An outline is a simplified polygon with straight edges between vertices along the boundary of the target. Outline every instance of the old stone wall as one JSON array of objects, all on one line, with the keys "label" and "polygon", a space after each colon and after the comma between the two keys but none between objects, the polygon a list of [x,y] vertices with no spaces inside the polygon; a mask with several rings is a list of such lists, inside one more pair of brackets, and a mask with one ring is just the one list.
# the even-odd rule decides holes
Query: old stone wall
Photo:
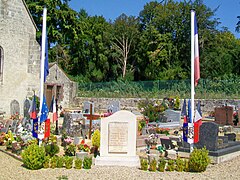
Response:
[{"label": "old stone wall", "polygon": [[3,80],[0,84],[0,111],[5,111],[8,116],[10,113],[10,103],[15,100],[19,103],[20,109],[20,114],[23,114],[23,103],[25,99],[33,94],[33,90],[35,90],[37,95],[40,84],[39,80],[40,62],[40,47],[36,40],[36,27],[31,17],[28,12],[25,2],[22,0],[0,0],[0,45],[3,49],[4,53],[3,76]]},{"label": "old stone wall", "polygon": [[[92,101],[94,102],[94,106],[95,112],[102,111],[104,111],[103,112],[107,110],[107,108],[111,101],[119,101],[121,109],[124,109],[132,111],[137,111],[138,109],[138,102],[141,100],[145,100],[145,98],[88,98],[78,97],[74,99],[72,106],[72,108],[82,108],[83,102],[88,101]],[[229,105],[233,105],[237,106],[240,104],[240,100],[219,100],[221,99],[215,100],[209,100],[201,99],[201,109],[203,113],[208,113],[215,110],[213,109],[216,107],[220,107],[226,104],[226,103]],[[183,101],[184,100],[180,100],[180,107],[182,107]],[[197,103],[198,99],[196,99],[195,101],[195,105]]]}]

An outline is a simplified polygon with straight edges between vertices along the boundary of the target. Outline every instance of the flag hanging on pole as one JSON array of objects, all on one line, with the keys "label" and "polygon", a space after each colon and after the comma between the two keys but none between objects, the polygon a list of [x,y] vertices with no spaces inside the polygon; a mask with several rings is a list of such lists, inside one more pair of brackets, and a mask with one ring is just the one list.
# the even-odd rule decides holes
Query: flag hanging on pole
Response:
[{"label": "flag hanging on pole", "polygon": [[41,108],[40,121],[41,124],[43,122],[47,119],[48,115],[48,109],[45,96],[43,96],[43,100]]},{"label": "flag hanging on pole", "polygon": [[32,100],[31,105],[28,112],[29,112],[30,118],[32,119],[36,119],[37,118],[36,103],[36,99],[35,92]]},{"label": "flag hanging on pole", "polygon": [[199,55],[199,51],[198,36],[197,21],[195,11],[194,12],[194,84],[196,87],[200,78],[200,68]]},{"label": "flag hanging on pole", "polygon": [[192,121],[191,123],[192,117],[191,102],[191,101],[189,98],[188,105],[188,130],[187,141],[190,145],[191,144],[193,143],[194,135],[194,129]]},{"label": "flag hanging on pole", "polygon": [[181,114],[182,115],[184,119],[183,126],[183,139],[186,143],[187,142],[188,130],[188,121],[187,116],[186,103],[186,99],[184,99],[184,101]]},{"label": "flag hanging on pole", "polygon": [[57,111],[57,107],[55,106],[57,106],[55,97],[53,95],[52,99],[49,112],[52,112],[53,114],[53,122],[57,121],[58,120]]},{"label": "flag hanging on pole", "polygon": [[197,143],[199,140],[199,135],[200,127],[202,124],[202,115],[200,107],[200,101],[198,101],[197,108],[195,112],[194,125],[194,143]]},{"label": "flag hanging on pole", "polygon": [[33,118],[33,122],[32,135],[33,137],[38,138],[38,120],[36,117],[34,120]]},{"label": "flag hanging on pole", "polygon": [[44,134],[44,138],[46,138],[50,137],[50,119],[46,119],[45,123],[44,121],[45,125]]}]

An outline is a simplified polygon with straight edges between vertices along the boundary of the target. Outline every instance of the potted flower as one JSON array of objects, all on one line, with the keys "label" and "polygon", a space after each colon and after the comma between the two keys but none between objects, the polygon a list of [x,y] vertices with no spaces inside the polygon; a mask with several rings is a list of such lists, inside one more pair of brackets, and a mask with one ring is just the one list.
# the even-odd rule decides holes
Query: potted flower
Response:
[{"label": "potted flower", "polygon": [[90,148],[91,147],[86,144],[85,145],[85,141],[83,139],[80,144],[78,146],[78,150],[80,150],[80,152],[89,152]]},{"label": "potted flower", "polygon": [[149,137],[145,139],[145,143],[146,143],[148,148],[155,149],[156,149],[157,142],[158,138],[158,135],[156,134],[152,134],[150,135],[149,136]]}]

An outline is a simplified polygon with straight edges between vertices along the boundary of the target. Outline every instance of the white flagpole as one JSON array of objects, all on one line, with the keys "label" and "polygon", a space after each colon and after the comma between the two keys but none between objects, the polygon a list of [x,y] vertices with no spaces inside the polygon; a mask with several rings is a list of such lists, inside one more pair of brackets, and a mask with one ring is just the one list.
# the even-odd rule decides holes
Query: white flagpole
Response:
[{"label": "white flagpole", "polygon": [[[194,21],[195,11],[193,10],[191,10],[191,116],[192,116],[190,120],[193,128],[194,128],[194,124],[192,123],[194,123],[193,118],[194,120],[194,96],[195,92],[194,85]],[[193,150],[193,145],[194,147],[193,141],[190,145],[190,154]]]},{"label": "white flagpole", "polygon": [[40,106],[38,122],[38,128],[40,131],[38,135],[39,141],[39,146],[41,145],[44,135],[41,129],[40,124],[40,118],[42,106],[44,90],[44,74],[45,58],[45,54],[46,38],[46,22],[47,10],[45,7],[43,10],[43,19],[42,32],[42,36],[41,53],[41,66],[40,83],[40,97],[39,95],[40,101]]}]

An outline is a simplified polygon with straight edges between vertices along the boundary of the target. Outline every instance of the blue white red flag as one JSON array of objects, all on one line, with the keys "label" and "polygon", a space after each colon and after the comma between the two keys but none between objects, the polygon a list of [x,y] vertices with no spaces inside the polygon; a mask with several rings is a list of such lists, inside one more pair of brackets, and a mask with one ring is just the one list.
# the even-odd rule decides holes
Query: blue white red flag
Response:
[{"label": "blue white red flag", "polygon": [[32,100],[31,105],[28,112],[29,112],[30,118],[32,119],[36,119],[37,117],[36,103],[36,99],[35,92]]},{"label": "blue white red flag", "polygon": [[199,137],[200,127],[202,124],[202,113],[200,107],[200,101],[198,101],[197,108],[195,112],[194,123],[194,143],[197,143],[199,141]]},{"label": "blue white red flag", "polygon": [[195,11],[194,14],[194,84],[196,87],[200,78],[200,68],[199,55],[199,51],[198,36],[197,21]]},{"label": "blue white red flag", "polygon": [[186,99],[184,99],[182,110],[181,115],[182,115],[184,119],[183,126],[183,139],[186,143],[187,142],[188,132],[188,123],[187,116],[186,103]]}]

